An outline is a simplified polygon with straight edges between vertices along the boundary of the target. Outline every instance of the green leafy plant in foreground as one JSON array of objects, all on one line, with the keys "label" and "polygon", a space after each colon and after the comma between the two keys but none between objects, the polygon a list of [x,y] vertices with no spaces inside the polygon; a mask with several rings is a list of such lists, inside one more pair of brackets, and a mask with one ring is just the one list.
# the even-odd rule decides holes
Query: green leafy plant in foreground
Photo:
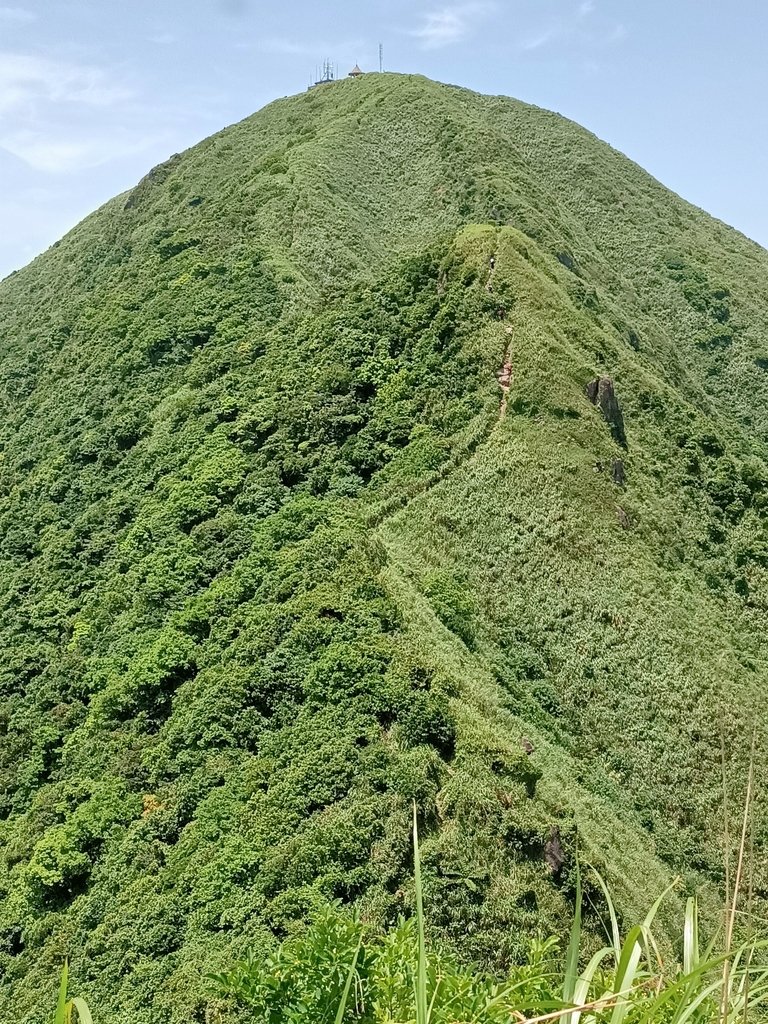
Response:
[{"label": "green leafy plant in foreground", "polygon": [[564,965],[557,963],[557,940],[533,941],[526,963],[513,968],[503,982],[463,966],[441,947],[427,950],[416,815],[414,811],[415,918],[401,921],[385,934],[374,934],[360,922],[331,907],[320,913],[306,933],[283,943],[276,952],[261,961],[253,955],[227,973],[209,978],[218,997],[247,1009],[253,1020],[277,1024],[340,1024],[344,1021],[377,1024],[507,1024],[514,1020],[530,1024],[561,1020],[566,1024],[735,1024],[765,1001],[768,991],[768,967],[754,963],[767,944],[756,939],[724,955],[716,955],[716,936],[704,950],[700,947],[697,901],[689,897],[684,914],[681,964],[666,962],[653,931],[654,920],[669,889],[660,895],[641,922],[622,935],[613,901],[604,880],[594,872],[606,901],[609,942],[591,956],[583,968],[582,887],[578,877],[576,905]]},{"label": "green leafy plant in foreground", "polygon": [[85,1000],[80,997],[68,997],[69,968],[66,962],[62,969],[54,1024],[75,1024],[76,1020],[80,1024],[94,1024],[88,1005]]}]

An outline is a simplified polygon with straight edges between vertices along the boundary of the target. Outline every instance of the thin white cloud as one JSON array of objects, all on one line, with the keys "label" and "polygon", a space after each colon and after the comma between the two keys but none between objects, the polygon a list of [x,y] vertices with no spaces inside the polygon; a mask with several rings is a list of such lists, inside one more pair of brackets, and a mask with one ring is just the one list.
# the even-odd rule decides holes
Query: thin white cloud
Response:
[{"label": "thin white cloud", "polygon": [[61,175],[95,167],[141,152],[151,144],[135,93],[98,66],[50,59],[30,54],[0,52],[0,149],[38,172]]},{"label": "thin white cloud", "polygon": [[102,162],[97,155],[97,148],[92,144],[67,140],[53,140],[32,132],[19,132],[0,138],[0,148],[23,161],[34,169],[54,173],[61,173],[94,166]]},{"label": "thin white cloud", "polygon": [[20,130],[0,137],[0,148],[11,154],[36,170],[54,174],[62,174],[100,166],[113,160],[136,154],[148,148],[154,139],[125,136],[110,137],[101,135],[95,139],[64,139],[53,137],[46,132],[29,130]]},{"label": "thin white cloud", "polygon": [[321,43],[308,43],[296,41],[281,37],[270,37],[259,40],[256,44],[256,48],[262,52],[276,54],[292,56],[316,56],[325,52]]},{"label": "thin white cloud", "polygon": [[555,28],[551,28],[529,37],[522,42],[522,49],[526,51],[534,51],[541,48],[547,44],[559,34],[559,30]]},{"label": "thin white cloud", "polygon": [[408,33],[418,39],[423,49],[437,49],[457,43],[471,34],[477,23],[495,8],[495,4],[488,2],[467,2],[469,3],[450,4],[426,13],[421,26]]},{"label": "thin white cloud", "polygon": [[111,83],[105,73],[99,68],[50,60],[31,55],[12,53],[0,53],[0,116],[38,104],[42,101],[81,104],[93,107],[108,107],[131,97],[131,91]]},{"label": "thin white cloud", "polygon": [[307,41],[280,36],[268,36],[254,42],[244,41],[237,47],[243,49],[255,49],[264,53],[292,56],[309,57],[315,62],[324,58],[326,54],[336,57],[360,53],[367,49],[365,41],[361,39],[323,40],[317,40]]},{"label": "thin white cloud", "polygon": [[30,23],[38,20],[38,15],[34,12],[22,7],[0,5],[0,21],[5,21],[23,23]]},{"label": "thin white cloud", "polygon": [[534,52],[552,43],[562,46],[567,44],[572,52],[577,47],[604,48],[619,44],[628,34],[625,25],[617,23],[609,27],[595,23],[595,19],[585,24],[585,19],[596,11],[596,3],[592,0],[585,0],[568,15],[552,22],[548,25],[521,38],[519,46],[523,52]]}]

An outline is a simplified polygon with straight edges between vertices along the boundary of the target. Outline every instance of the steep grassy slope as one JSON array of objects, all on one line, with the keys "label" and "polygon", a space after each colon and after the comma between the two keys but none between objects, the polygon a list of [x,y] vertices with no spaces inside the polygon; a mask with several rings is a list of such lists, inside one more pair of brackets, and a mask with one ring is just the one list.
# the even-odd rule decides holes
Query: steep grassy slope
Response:
[{"label": "steep grassy slope", "polygon": [[[161,166],[0,287],[0,699],[0,1003],[20,1020],[41,1020],[62,958],[71,956],[78,989],[95,997],[105,1020],[136,1023],[198,1019],[204,997],[198,975],[290,930],[326,898],[354,901],[372,919],[389,919],[410,906],[408,814],[412,798],[421,806],[430,920],[468,956],[503,965],[535,930],[558,931],[569,913],[575,845],[606,866],[627,911],[645,906],[674,872],[713,892],[721,873],[720,733],[726,736],[731,786],[737,794],[754,724],[765,735],[768,471],[768,253],[678,199],[584,130],[538,109],[405,76],[373,75],[279,102]],[[758,813],[756,889],[768,891],[763,815]],[[613,380],[621,412],[605,400]]]}]

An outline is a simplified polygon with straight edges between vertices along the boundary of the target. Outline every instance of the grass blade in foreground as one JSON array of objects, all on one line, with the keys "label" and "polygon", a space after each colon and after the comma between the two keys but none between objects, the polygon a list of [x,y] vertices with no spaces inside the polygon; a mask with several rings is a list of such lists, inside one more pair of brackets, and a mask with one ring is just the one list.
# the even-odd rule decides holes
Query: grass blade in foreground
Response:
[{"label": "grass blade in foreground", "polygon": [[73,997],[70,1001],[70,1006],[76,1010],[77,1014],[77,1018],[80,1024],[93,1024],[93,1020],[88,1006],[84,999],[80,997]]},{"label": "grass blade in foreground", "polygon": [[59,990],[55,1020],[55,1024],[67,1024],[68,1015],[67,1010],[68,969],[68,964],[65,960],[61,973]]},{"label": "grass blade in foreground", "polygon": [[75,1017],[80,1024],[93,1024],[92,1014],[85,1000],[80,997],[67,998],[68,988],[68,964],[66,960],[62,969],[54,1024],[72,1024]]},{"label": "grass blade in foreground", "polygon": [[417,975],[415,983],[416,1007],[416,1024],[428,1024],[429,1017],[427,1001],[426,980],[426,968],[425,935],[421,875],[420,856],[418,838],[417,813],[416,801],[413,805],[414,880],[415,884],[417,923],[418,949]]},{"label": "grass blade in foreground", "polygon": [[342,1024],[348,1001],[349,995],[354,978],[357,964],[363,941],[363,936],[361,934],[345,984],[340,1004],[335,1019],[335,1024]]},{"label": "grass blade in foreground", "polygon": [[683,959],[683,970],[685,974],[690,974],[699,964],[698,912],[698,907],[696,897],[690,897],[687,901],[686,906],[684,928]]},{"label": "grass blade in foreground", "polygon": [[[564,1003],[573,1003],[575,995],[578,977],[578,966],[581,935],[582,893],[580,867],[577,859],[576,868],[577,876],[574,918],[571,926],[569,942],[566,956],[565,971],[562,994]],[[570,1014],[564,1018],[565,1024],[577,1024],[578,1017]]]}]

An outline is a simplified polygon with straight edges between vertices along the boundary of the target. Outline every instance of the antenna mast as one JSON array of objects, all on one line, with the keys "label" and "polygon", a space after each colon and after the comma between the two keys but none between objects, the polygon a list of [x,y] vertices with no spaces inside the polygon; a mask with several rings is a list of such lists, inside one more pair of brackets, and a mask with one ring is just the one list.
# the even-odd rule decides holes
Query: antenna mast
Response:
[{"label": "antenna mast", "polygon": [[379,43],[379,68],[380,72],[383,72],[383,43]]},{"label": "antenna mast", "polygon": [[315,72],[315,79],[312,87],[332,83],[338,80],[338,65],[329,59],[325,59],[322,65],[316,65]]}]

